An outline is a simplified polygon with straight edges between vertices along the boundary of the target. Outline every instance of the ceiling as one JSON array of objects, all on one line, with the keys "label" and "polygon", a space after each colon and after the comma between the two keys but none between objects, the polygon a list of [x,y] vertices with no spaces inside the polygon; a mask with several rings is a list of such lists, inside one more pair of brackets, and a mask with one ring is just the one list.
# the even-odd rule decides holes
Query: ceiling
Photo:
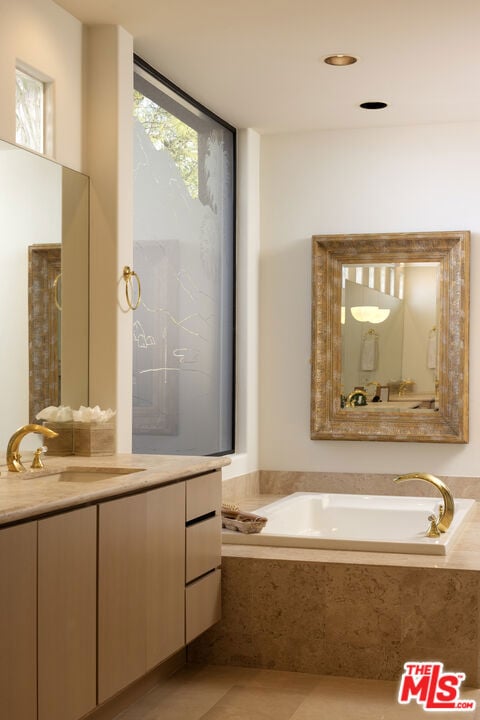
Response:
[{"label": "ceiling", "polygon": [[[58,4],[86,24],[108,23],[122,25],[134,38],[134,51],[170,80],[237,128],[252,127],[264,133],[320,129],[390,126],[480,120],[480,0],[283,0],[56,0]],[[360,57],[353,66],[336,68],[323,64],[322,57],[333,53],[347,53]],[[361,110],[359,102],[383,100],[390,105],[386,110]]]}]

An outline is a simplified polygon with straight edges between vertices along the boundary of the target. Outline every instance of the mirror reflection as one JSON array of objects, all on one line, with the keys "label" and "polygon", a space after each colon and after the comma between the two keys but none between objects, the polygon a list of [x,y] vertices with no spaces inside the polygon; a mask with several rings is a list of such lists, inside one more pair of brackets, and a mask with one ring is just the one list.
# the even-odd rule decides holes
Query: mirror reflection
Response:
[{"label": "mirror reflection", "polygon": [[312,346],[311,439],[366,440],[463,443],[468,441],[469,256],[470,234],[467,230],[430,232],[348,235],[314,235],[312,246]]},{"label": "mirror reflection", "polygon": [[[2,412],[0,416],[0,447],[6,447],[8,439],[16,428],[32,421],[38,411],[47,405],[67,404],[77,406],[88,403],[88,177],[22,148],[0,141],[0,214],[2,221],[2,241],[0,245],[0,258],[3,274],[0,290],[0,323],[4,339],[0,346]],[[38,439],[32,436],[31,447],[38,446]]]},{"label": "mirror reflection", "polygon": [[440,266],[438,262],[393,262],[389,263],[342,264],[341,336],[341,370],[342,404],[344,408],[367,407],[370,411],[401,409],[438,409],[437,389],[438,347],[440,320],[439,308]]}]

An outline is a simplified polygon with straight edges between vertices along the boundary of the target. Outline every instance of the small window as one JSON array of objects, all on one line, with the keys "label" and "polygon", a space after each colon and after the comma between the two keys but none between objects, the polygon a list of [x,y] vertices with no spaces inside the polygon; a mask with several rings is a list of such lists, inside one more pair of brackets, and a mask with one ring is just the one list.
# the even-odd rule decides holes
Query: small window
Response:
[{"label": "small window", "polygon": [[45,140],[44,122],[45,110],[45,83],[17,67],[16,72],[16,143],[44,154]]}]

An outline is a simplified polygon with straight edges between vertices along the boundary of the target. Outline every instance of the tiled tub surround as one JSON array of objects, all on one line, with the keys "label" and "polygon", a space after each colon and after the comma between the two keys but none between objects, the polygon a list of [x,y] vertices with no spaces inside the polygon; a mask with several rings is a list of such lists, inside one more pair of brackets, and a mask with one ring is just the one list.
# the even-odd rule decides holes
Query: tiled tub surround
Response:
[{"label": "tiled tub surround", "polygon": [[[411,495],[426,496],[436,496],[437,492],[431,485],[422,481],[410,481],[406,483],[394,483],[393,479],[404,472],[418,471],[429,472],[429,468],[418,468],[406,467],[388,474],[327,473],[323,472],[277,471],[260,471],[258,478],[258,493],[264,495],[274,494],[283,496],[297,491],[310,492],[328,492],[407,496]],[[447,484],[455,497],[472,498],[480,501],[480,478],[449,476],[442,475],[441,479]],[[223,482],[224,487],[238,479],[234,478]],[[244,493],[244,497],[251,496],[257,493]]]},{"label": "tiled tub surround", "polygon": [[[189,660],[214,664],[243,666],[354,677],[399,680],[404,662],[411,660],[441,660],[447,669],[466,672],[468,685],[480,687],[480,510],[477,505],[454,547],[446,557],[404,554],[224,545],[222,563],[222,621],[189,646]],[[403,490],[386,477],[342,476],[297,473],[279,474],[279,492],[273,494],[276,473],[260,474],[260,489],[270,491],[241,501],[245,509],[255,509],[293,491],[304,490],[332,491],[337,479],[337,491],[352,492],[357,479],[360,492],[373,492],[376,480],[385,493],[394,494],[394,489]],[[456,496],[478,498],[479,480],[443,477]],[[413,481],[409,489],[411,494],[416,494]]]}]

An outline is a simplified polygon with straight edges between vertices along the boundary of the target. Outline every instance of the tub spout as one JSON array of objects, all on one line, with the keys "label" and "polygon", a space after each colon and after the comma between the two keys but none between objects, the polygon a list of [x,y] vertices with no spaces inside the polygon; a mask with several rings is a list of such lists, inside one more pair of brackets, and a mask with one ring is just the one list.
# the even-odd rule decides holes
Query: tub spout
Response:
[{"label": "tub spout", "polygon": [[411,480],[416,479],[425,481],[435,486],[441,493],[443,500],[443,505],[440,506],[439,518],[436,522],[436,526],[440,532],[446,532],[452,522],[454,515],[454,501],[453,496],[450,490],[444,482],[435,476],[427,473],[409,473],[394,478],[394,482],[400,482],[406,480]]}]

